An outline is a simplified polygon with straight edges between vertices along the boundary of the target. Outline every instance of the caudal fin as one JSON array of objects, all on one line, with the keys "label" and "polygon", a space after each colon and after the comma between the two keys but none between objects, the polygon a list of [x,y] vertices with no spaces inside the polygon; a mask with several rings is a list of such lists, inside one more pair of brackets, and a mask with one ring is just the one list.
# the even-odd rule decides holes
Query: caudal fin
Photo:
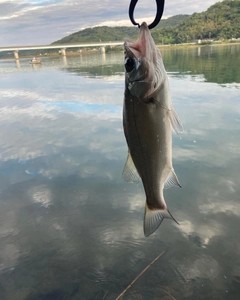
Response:
[{"label": "caudal fin", "polygon": [[170,219],[174,220],[179,226],[179,224],[176,220],[171,214],[168,209],[163,210],[157,209],[151,210],[148,206],[146,202],[144,221],[144,234],[146,237],[150,235],[156,231],[156,230],[161,224],[164,218]]}]

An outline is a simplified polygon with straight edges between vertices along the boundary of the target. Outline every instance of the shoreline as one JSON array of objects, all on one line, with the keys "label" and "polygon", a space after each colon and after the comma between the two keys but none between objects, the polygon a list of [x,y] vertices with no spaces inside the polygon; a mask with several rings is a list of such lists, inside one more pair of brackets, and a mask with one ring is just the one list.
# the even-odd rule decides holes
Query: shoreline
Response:
[{"label": "shoreline", "polygon": [[[167,44],[169,45],[156,44],[157,48],[162,49],[184,48],[204,47],[207,46],[220,46],[239,45],[240,41],[234,41],[232,42],[211,43],[201,44],[194,43],[176,44]],[[79,50],[75,51],[71,50],[72,51],[66,51],[66,55],[67,57],[74,56],[85,55],[89,55],[93,54],[100,53],[99,50],[93,49],[95,50],[82,50],[80,53]],[[62,57],[62,55],[57,52],[52,52],[54,53],[49,53],[41,55],[42,54],[35,54],[34,57],[40,58],[49,57],[55,57],[57,56]],[[34,56],[33,55],[28,54],[30,55],[24,55],[19,57],[19,59],[32,58]],[[16,59],[14,57],[0,57],[0,60]],[[106,54],[108,53],[121,52],[122,50],[118,49],[120,50],[107,51]]]},{"label": "shoreline", "polygon": [[170,44],[166,45],[159,44],[155,45],[159,48],[163,48],[161,49],[168,48],[188,48],[195,47],[212,46],[219,46],[236,45],[240,44],[240,41],[235,41],[237,42],[229,42],[209,43],[204,43],[200,44],[194,43],[174,44]]},{"label": "shoreline", "polygon": [[[38,54],[32,55],[34,54],[24,55],[19,55],[19,60],[29,58],[29,59],[33,58],[33,56],[37,58],[52,57],[57,57],[55,56],[62,57],[62,54],[59,54],[59,52],[51,52],[53,53],[41,54],[43,55]],[[72,51],[72,50],[68,52],[66,50],[66,57],[71,56],[88,55],[99,53],[99,51],[97,50],[82,50],[81,52],[77,51]],[[7,60],[11,59],[15,60],[14,55],[13,56],[5,57],[0,57],[0,60]]]}]

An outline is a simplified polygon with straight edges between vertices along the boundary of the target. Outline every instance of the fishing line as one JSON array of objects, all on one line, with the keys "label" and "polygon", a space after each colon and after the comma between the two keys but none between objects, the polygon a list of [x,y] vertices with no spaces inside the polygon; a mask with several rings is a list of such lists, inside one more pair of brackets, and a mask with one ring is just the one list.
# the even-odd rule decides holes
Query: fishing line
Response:
[{"label": "fishing line", "polygon": [[[165,0],[156,0],[157,10],[156,16],[154,20],[148,27],[150,29],[152,29],[157,26],[160,21],[161,20],[164,9]],[[136,5],[138,1],[139,0],[131,0],[129,8],[129,17],[133,25],[137,25],[140,29],[140,24],[135,21],[134,18],[134,10]]]}]

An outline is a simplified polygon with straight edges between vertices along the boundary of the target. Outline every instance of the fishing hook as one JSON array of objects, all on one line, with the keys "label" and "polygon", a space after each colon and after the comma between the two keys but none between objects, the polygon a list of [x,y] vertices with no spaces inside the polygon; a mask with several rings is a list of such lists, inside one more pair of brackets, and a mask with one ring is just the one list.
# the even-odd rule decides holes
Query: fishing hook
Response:
[{"label": "fishing hook", "polygon": [[[157,10],[156,16],[154,20],[148,27],[150,29],[151,29],[157,26],[161,19],[163,13],[165,0],[156,0]],[[140,29],[140,24],[136,22],[135,21],[133,16],[135,7],[138,1],[139,0],[131,0],[129,8],[129,17],[133,25],[137,25]]]}]

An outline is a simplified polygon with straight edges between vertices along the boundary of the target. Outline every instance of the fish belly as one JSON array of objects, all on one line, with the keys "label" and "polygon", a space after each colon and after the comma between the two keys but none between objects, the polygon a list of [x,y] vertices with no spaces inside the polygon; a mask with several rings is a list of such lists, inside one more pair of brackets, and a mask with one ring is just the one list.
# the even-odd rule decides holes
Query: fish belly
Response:
[{"label": "fish belly", "polygon": [[129,150],[136,168],[142,180],[147,198],[151,202],[147,204],[154,207],[161,205],[161,196],[164,183],[167,178],[169,173],[172,168],[172,139],[171,126],[167,110],[154,101],[146,103],[137,98],[131,97],[125,97],[123,115],[124,130]]}]

